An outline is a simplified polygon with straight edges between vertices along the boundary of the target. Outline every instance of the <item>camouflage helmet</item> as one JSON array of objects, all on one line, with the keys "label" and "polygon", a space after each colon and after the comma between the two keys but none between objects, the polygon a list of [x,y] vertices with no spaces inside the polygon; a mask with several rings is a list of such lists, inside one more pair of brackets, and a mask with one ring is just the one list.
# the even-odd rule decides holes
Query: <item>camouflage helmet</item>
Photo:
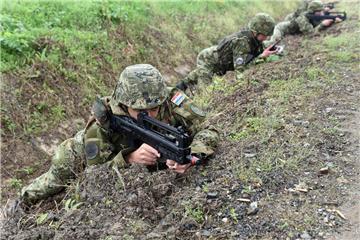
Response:
[{"label": "camouflage helmet", "polygon": [[254,32],[266,35],[266,36],[270,36],[274,33],[273,32],[275,25],[275,20],[269,15],[265,13],[257,13],[250,21],[248,25],[249,29]]},{"label": "camouflage helmet", "polygon": [[138,64],[126,67],[121,74],[111,98],[110,103],[111,108],[115,114],[116,111],[119,107],[119,104],[122,104],[128,107],[139,110],[149,109],[154,108],[161,105],[166,99],[169,95],[164,79],[160,73],[156,68],[151,65],[147,64]]},{"label": "camouflage helmet", "polygon": [[315,1],[310,2],[308,6],[308,10],[309,12],[313,12],[322,11],[323,10],[323,6],[322,2],[318,0],[313,0]]}]

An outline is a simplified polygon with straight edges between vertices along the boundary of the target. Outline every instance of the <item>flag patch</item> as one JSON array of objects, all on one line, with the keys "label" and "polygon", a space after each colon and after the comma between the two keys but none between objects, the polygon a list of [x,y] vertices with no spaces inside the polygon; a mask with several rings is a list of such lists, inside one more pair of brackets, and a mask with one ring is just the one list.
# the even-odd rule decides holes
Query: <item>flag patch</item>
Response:
[{"label": "flag patch", "polygon": [[185,95],[180,92],[178,92],[172,97],[171,101],[178,106],[182,103],[185,98]]}]

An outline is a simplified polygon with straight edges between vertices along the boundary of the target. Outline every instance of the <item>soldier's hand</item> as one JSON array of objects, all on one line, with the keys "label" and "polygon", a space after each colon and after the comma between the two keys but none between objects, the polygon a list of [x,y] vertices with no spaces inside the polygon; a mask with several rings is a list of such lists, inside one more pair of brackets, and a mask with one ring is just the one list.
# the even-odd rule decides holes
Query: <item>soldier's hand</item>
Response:
[{"label": "soldier's hand", "polygon": [[265,58],[271,55],[272,54],[273,54],[277,53],[277,49],[276,49],[272,51],[270,50],[272,47],[272,45],[271,45],[267,47],[263,52],[260,57]]},{"label": "soldier's hand", "polygon": [[128,163],[133,164],[131,163],[135,163],[147,165],[154,165],[159,157],[160,157],[160,153],[154,148],[149,145],[144,143],[136,150],[128,155],[126,159]]},{"label": "soldier's hand", "polygon": [[335,19],[336,24],[337,23],[342,22],[342,19],[337,17]]},{"label": "soldier's hand", "polygon": [[322,25],[326,26],[330,26],[334,21],[333,19],[326,19],[322,21]]},{"label": "soldier's hand", "polygon": [[166,162],[166,164],[170,170],[171,170],[178,173],[185,173],[192,165],[192,163],[185,164],[181,165],[176,162],[173,160],[167,159]]}]

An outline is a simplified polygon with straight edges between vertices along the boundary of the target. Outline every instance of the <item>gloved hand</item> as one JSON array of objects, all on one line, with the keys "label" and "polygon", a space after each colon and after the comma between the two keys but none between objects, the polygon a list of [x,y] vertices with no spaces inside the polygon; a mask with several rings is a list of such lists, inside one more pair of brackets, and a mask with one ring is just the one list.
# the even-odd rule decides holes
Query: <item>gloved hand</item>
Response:
[{"label": "gloved hand", "polygon": [[181,81],[176,84],[176,88],[182,90],[182,91],[186,91],[188,87],[186,83],[182,81]]}]

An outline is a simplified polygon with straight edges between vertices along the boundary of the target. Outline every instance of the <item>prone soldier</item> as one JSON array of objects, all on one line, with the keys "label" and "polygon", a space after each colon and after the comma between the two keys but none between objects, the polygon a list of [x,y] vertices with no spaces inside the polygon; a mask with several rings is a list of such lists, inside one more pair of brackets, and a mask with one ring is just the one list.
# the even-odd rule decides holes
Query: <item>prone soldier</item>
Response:
[{"label": "prone soldier", "polygon": [[[155,168],[160,163],[161,153],[154,146],[144,143],[134,146],[127,135],[122,132],[113,131],[108,118],[101,117],[111,114],[115,116],[130,116],[135,122],[140,112],[145,113],[152,118],[177,128],[182,127],[190,137],[191,156],[196,159],[205,159],[213,154],[219,139],[217,131],[210,127],[202,127],[205,114],[180,90],[166,87],[163,77],[156,68],[148,64],[138,64],[126,67],[120,76],[112,96],[101,98],[102,104],[97,101],[93,107],[93,113],[84,130],[79,131],[75,136],[62,142],[56,151],[52,159],[52,165],[48,171],[34,180],[30,185],[24,187],[21,191],[20,197],[10,207],[18,206],[18,202],[30,204],[54,195],[63,190],[65,186],[89,165],[109,163],[118,167],[125,168],[132,164],[139,164]],[[183,173],[192,166],[192,163],[180,164],[172,159],[164,159],[162,166],[178,173]]]},{"label": "prone soldier", "polygon": [[337,18],[326,17],[327,19],[320,20],[314,16],[329,15],[328,9],[324,7],[321,1],[315,0],[310,2],[305,0],[299,9],[292,13],[286,16],[285,21],[277,23],[275,27],[273,35],[272,35],[270,40],[264,42],[265,46],[269,46],[278,40],[284,38],[285,35],[290,34],[304,33],[307,34],[316,33],[320,31],[325,29],[330,26],[335,22],[341,22],[343,19],[335,17]]},{"label": "prone soldier", "polygon": [[277,50],[270,50],[271,46],[264,50],[262,42],[266,40],[268,36],[272,35],[275,24],[274,18],[264,13],[260,13],[253,17],[248,24],[248,28],[245,29],[227,36],[219,42],[219,44],[205,49],[200,52],[197,57],[197,65],[196,69],[192,71],[180,82],[176,86],[180,89],[186,91],[190,86],[190,89],[194,88],[201,82],[207,85],[212,83],[212,79],[214,74],[222,76],[228,71],[236,71],[236,77],[239,81],[242,77],[241,73],[257,58],[265,58],[277,52]]}]

